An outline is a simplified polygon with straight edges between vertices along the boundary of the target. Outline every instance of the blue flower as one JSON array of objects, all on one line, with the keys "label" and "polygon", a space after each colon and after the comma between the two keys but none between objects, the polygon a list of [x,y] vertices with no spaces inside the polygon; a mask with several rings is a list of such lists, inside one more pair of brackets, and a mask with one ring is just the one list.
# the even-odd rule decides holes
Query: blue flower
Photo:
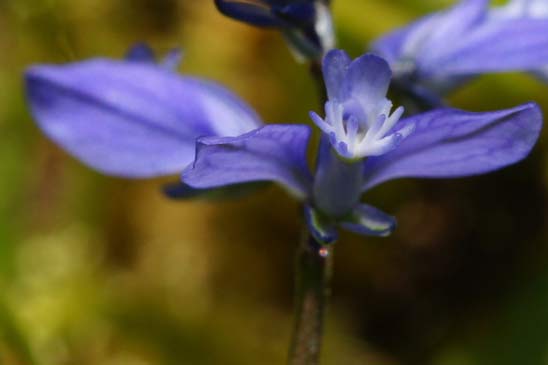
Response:
[{"label": "blue flower", "polygon": [[331,14],[329,8],[329,0],[215,0],[216,5],[220,12],[228,16],[255,26],[280,29],[296,54],[303,58],[316,59],[320,57],[334,46],[334,38]]},{"label": "blue flower", "polygon": [[395,84],[400,88],[431,105],[439,105],[441,101],[440,97],[477,75],[486,73],[516,71],[540,72],[545,75],[548,64],[548,2],[544,0],[513,0],[505,6],[490,8],[488,0],[463,0],[451,9],[429,15],[401,29],[395,31],[381,38],[373,44],[372,51],[387,60],[394,71]]},{"label": "blue flower", "polygon": [[313,119],[323,132],[314,173],[309,170],[306,157],[311,131],[307,125],[268,125],[236,137],[201,137],[197,141],[195,162],[182,173],[183,182],[195,188],[204,189],[255,181],[275,181],[286,187],[291,193],[306,204],[305,215],[311,231],[318,240],[329,243],[337,238],[336,225],[363,234],[385,236],[395,228],[395,219],[371,206],[361,203],[361,196],[370,189],[389,180],[406,177],[433,178],[452,178],[486,173],[514,163],[526,157],[537,140],[542,124],[542,116],[538,106],[532,103],[501,111],[474,113],[445,108],[401,119],[401,108],[390,114],[391,104],[385,97],[391,75],[388,63],[375,55],[364,55],[351,62],[344,51],[333,50],[325,56],[323,68],[329,99],[326,105],[326,119],[312,114]]},{"label": "blue flower", "polygon": [[191,195],[197,191],[255,182],[273,181],[282,185],[305,206],[305,218],[315,239],[327,243],[337,239],[337,226],[361,234],[386,236],[395,228],[395,219],[372,206],[361,203],[362,195],[375,186],[392,179],[408,177],[431,178],[453,178],[486,173],[514,163],[526,157],[537,140],[542,124],[540,109],[532,103],[501,111],[474,113],[445,108],[403,119],[401,108],[394,108],[386,96],[391,77],[390,67],[383,59],[369,54],[352,61],[343,51],[333,50],[324,57],[323,70],[329,98],[324,119],[312,112],[312,118],[323,133],[317,155],[316,168],[311,172],[306,159],[312,129],[305,124],[264,125],[248,105],[222,87],[209,81],[177,75],[171,68],[153,62],[154,58],[138,49],[131,52],[131,60],[121,61],[98,59],[62,66],[33,66],[26,74],[28,99],[33,115],[44,132],[70,153],[93,168],[107,174],[136,178],[158,176],[182,171],[183,184],[172,190],[173,195]]}]

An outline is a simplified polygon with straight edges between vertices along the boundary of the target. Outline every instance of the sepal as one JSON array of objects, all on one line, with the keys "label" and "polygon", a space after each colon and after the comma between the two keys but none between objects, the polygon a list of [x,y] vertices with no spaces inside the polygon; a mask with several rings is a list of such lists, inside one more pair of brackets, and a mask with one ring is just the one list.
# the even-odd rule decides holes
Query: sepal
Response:
[{"label": "sepal", "polygon": [[337,229],[334,222],[330,221],[327,217],[320,212],[308,205],[307,204],[304,208],[305,221],[309,230],[309,231],[316,241],[323,244],[327,244],[334,243],[338,238],[338,234]]},{"label": "sepal", "polygon": [[380,210],[370,205],[364,204],[359,204],[347,218],[343,220],[340,224],[344,229],[360,234],[370,236],[386,237],[393,232],[397,225],[396,219]]}]

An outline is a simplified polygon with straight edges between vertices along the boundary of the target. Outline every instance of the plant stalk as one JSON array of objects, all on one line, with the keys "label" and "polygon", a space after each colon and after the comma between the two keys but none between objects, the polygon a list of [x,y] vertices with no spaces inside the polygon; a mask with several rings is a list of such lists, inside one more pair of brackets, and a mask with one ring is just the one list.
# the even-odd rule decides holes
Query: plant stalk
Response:
[{"label": "plant stalk", "polygon": [[295,320],[289,356],[288,365],[315,365],[319,364],[321,346],[327,302],[330,292],[330,282],[332,262],[333,246],[322,246],[306,231],[297,250],[296,263],[295,311]]}]

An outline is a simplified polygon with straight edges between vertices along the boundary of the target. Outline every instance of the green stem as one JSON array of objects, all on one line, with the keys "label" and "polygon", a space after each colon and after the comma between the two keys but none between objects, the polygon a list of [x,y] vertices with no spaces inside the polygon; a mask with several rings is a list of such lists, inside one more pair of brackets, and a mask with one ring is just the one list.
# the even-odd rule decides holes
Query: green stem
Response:
[{"label": "green stem", "polygon": [[295,310],[295,320],[289,356],[289,365],[317,365],[319,362],[327,300],[330,293],[329,285],[331,273],[333,247],[322,246],[317,242],[306,232],[297,250],[296,267]]}]

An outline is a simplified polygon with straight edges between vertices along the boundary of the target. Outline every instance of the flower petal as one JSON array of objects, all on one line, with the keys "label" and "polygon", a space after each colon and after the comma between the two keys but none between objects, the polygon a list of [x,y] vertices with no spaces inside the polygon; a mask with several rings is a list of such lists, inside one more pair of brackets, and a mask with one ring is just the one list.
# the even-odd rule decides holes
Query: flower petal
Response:
[{"label": "flower petal", "polygon": [[431,87],[436,88],[445,84],[453,88],[459,84],[446,81],[456,78],[490,72],[523,71],[533,71],[547,64],[548,54],[548,18],[496,16],[496,11],[489,9],[487,0],[464,0],[449,10],[430,15],[402,29],[396,31],[378,40],[373,47],[376,53],[388,59],[397,77],[413,77],[414,82],[427,82]]},{"label": "flower petal", "polygon": [[386,35],[375,42],[372,48],[374,52],[387,59],[397,74],[399,69],[406,63],[421,64],[426,60],[454,49],[454,41],[458,39],[484,19],[486,15],[488,0],[464,0],[449,10],[436,13],[426,16],[411,24]]},{"label": "flower petal", "polygon": [[422,18],[407,26],[391,32],[383,36],[374,42],[371,48],[373,53],[383,57],[390,65],[393,71],[397,74],[399,73],[398,66],[402,65],[405,59],[411,58],[409,61],[413,64],[413,59],[422,45],[425,39],[431,31],[437,21],[436,13]]},{"label": "flower petal", "polygon": [[548,64],[548,19],[511,19],[502,21],[490,21],[475,30],[468,35],[463,35],[459,41],[454,43],[452,50],[426,61],[423,66],[432,75],[463,75],[496,72],[523,70],[531,70]]},{"label": "flower petal", "polygon": [[351,59],[345,51],[337,49],[335,49],[328,52],[324,57],[322,67],[327,91],[328,99],[333,100],[343,101],[345,97],[343,93],[342,86],[348,67],[351,63]]},{"label": "flower petal", "polygon": [[238,135],[260,126],[260,120],[248,106],[226,89],[209,81],[180,76],[159,66],[150,63],[97,59],[62,66],[40,65],[32,67],[26,71],[26,84],[28,100],[34,117],[43,130],[50,138],[87,165],[106,174],[127,177],[148,177],[171,174],[180,171],[193,160],[195,151],[194,142],[197,137],[207,135]]},{"label": "flower petal", "polygon": [[436,58],[440,54],[444,54],[455,48],[454,41],[458,41],[465,35],[485,20],[487,15],[489,0],[463,0],[446,12],[439,14],[438,20],[420,48],[420,57]]},{"label": "flower petal", "polygon": [[384,100],[386,96],[392,75],[389,65],[385,60],[372,54],[365,54],[352,61],[348,68],[346,76],[343,82],[343,86],[344,92],[367,104],[372,106],[377,104],[380,100]]},{"label": "flower petal", "polygon": [[219,11],[225,15],[234,19],[248,23],[256,26],[265,27],[275,27],[280,25],[280,21],[278,19],[271,11],[270,7],[259,0],[215,0],[215,4]]},{"label": "flower petal", "polygon": [[535,18],[548,17],[548,2],[545,0],[510,0],[503,5],[493,8],[490,15],[495,19],[504,19],[522,17],[530,17]]},{"label": "flower petal", "polygon": [[416,130],[400,144],[398,148],[382,156],[369,158],[365,164],[365,178],[364,191],[387,180],[404,177],[443,178],[460,177],[480,174],[495,170],[517,162],[528,155],[538,138],[542,124],[542,115],[538,106],[532,102],[515,108],[499,111],[479,113],[473,113],[452,109],[440,109],[402,120],[395,129],[401,129],[414,122]]},{"label": "flower petal", "polygon": [[237,137],[209,137],[201,138],[197,141],[196,156],[195,162],[183,172],[182,178],[185,183],[195,188],[210,188],[245,182],[260,181],[274,181],[282,184],[300,198],[309,197],[312,180],[306,159],[306,151],[311,131],[309,127],[304,125],[268,125]]},{"label": "flower petal", "polygon": [[359,204],[354,210],[350,217],[346,221],[341,222],[341,226],[345,229],[363,235],[384,237],[390,235],[396,227],[396,219],[393,217],[370,205],[364,204]]}]

